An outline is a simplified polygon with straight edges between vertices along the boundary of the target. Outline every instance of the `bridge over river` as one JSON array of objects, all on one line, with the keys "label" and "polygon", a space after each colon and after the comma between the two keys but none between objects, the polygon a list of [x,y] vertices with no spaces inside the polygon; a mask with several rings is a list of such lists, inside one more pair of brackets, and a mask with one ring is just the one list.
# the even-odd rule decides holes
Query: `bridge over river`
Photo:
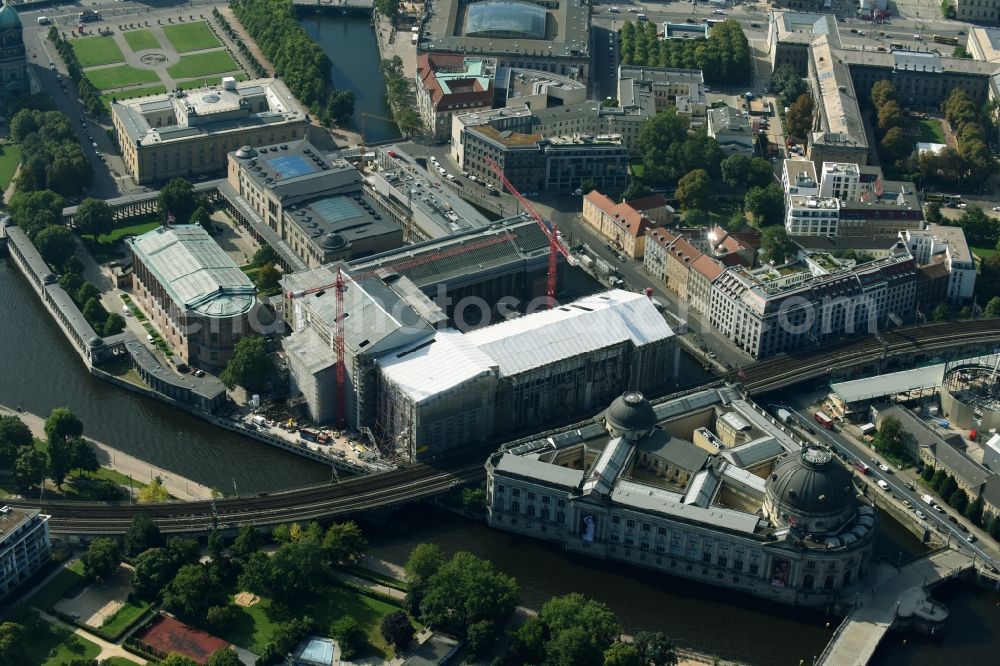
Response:
[{"label": "bridge over river", "polygon": [[[927,593],[927,589],[972,570],[974,566],[973,558],[958,550],[942,549],[920,558],[881,577],[873,585],[869,582],[854,592],[856,600],[855,607],[835,633],[827,647],[816,662],[817,666],[863,666],[868,663],[886,632],[892,628],[914,628],[931,634],[944,623],[948,615],[947,609],[931,600]],[[845,590],[844,596],[848,598],[852,591]]]}]

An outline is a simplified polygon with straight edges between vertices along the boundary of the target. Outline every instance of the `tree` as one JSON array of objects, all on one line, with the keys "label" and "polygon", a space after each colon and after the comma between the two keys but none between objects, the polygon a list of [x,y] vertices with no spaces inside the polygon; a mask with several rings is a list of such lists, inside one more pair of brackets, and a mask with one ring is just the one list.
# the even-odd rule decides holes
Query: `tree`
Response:
[{"label": "tree", "polygon": [[446,560],[444,553],[438,545],[431,543],[420,543],[412,549],[404,568],[407,581],[412,585],[420,585],[425,582],[440,569]]},{"label": "tree", "polygon": [[404,611],[399,610],[386,615],[383,619],[380,625],[380,632],[384,640],[395,648],[397,652],[408,645],[412,639],[414,631],[407,615]]},{"label": "tree", "polygon": [[883,420],[874,439],[874,446],[876,450],[883,454],[898,458],[909,457],[908,446],[909,437],[898,418],[891,416]]},{"label": "tree", "polygon": [[97,579],[105,580],[115,572],[122,560],[120,548],[116,540],[105,538],[96,538],[90,545],[87,550],[81,557],[84,567],[85,576],[91,580]]},{"label": "tree", "polygon": [[811,95],[804,93],[799,96],[788,108],[786,115],[786,126],[789,137],[801,142],[806,142],[812,125],[813,111],[813,101]]},{"label": "tree", "polygon": [[257,594],[268,594],[271,577],[271,559],[264,553],[258,550],[252,553],[245,559],[243,567],[238,579],[238,588]]},{"label": "tree", "polygon": [[198,205],[196,209],[193,212],[190,219],[190,223],[199,225],[207,231],[210,229],[211,221],[211,211],[203,205]]},{"label": "tree", "polygon": [[112,336],[122,332],[126,328],[126,323],[123,317],[116,313],[109,313],[104,322],[103,328],[101,332],[104,337]]},{"label": "tree", "polygon": [[127,557],[135,557],[144,551],[153,548],[160,548],[163,544],[163,538],[159,528],[154,520],[145,513],[136,513],[124,537],[124,551]]},{"label": "tree", "polygon": [[375,0],[375,7],[378,13],[389,18],[395,18],[399,10],[400,0]]},{"label": "tree", "polygon": [[798,248],[788,235],[784,227],[778,225],[765,228],[761,236],[760,254],[762,262],[773,262],[776,266],[785,263],[796,256]]},{"label": "tree", "polygon": [[206,666],[241,666],[241,662],[238,653],[231,648],[227,647],[216,651],[208,659]]},{"label": "tree", "polygon": [[56,225],[60,222],[65,202],[62,196],[50,190],[29,191],[19,190],[13,194],[8,202],[8,206],[15,224],[22,228],[29,237],[34,239],[39,232],[50,225]]},{"label": "tree", "polygon": [[173,215],[173,224],[187,224],[197,206],[191,182],[181,178],[173,178],[161,189],[157,199],[157,207],[162,223],[170,223],[170,216]]},{"label": "tree", "polygon": [[512,578],[495,571],[491,563],[480,559],[467,552],[458,552],[427,580],[425,593],[420,604],[421,617],[427,624],[451,628],[463,634],[471,624],[484,620],[492,621],[498,626],[505,625],[516,605],[519,592],[517,582]]},{"label": "tree", "polygon": [[198,663],[188,657],[172,651],[165,659],[160,660],[159,665],[162,666],[198,666]]},{"label": "tree", "polygon": [[620,642],[615,642],[604,652],[604,666],[643,666],[638,649],[634,645]]},{"label": "tree", "polygon": [[808,85],[791,64],[786,63],[776,68],[772,75],[771,86],[773,92],[780,95],[782,106],[789,106],[803,94],[806,94],[809,90]]},{"label": "tree", "polygon": [[[551,657],[553,651],[565,657],[569,654],[578,654],[572,644],[580,641],[576,631],[581,628],[586,628],[583,643],[584,650],[589,656],[584,659],[593,663],[600,663],[601,656],[621,634],[621,627],[614,613],[604,604],[587,598],[577,592],[559,597],[554,597],[544,604],[538,618],[546,628],[550,639],[545,651]],[[580,663],[578,656],[569,661],[564,658],[557,658],[556,661],[568,664]]]},{"label": "tree", "polygon": [[894,128],[901,128],[904,122],[902,109],[898,103],[893,100],[878,108],[877,118],[878,130],[883,134]]},{"label": "tree", "polygon": [[932,317],[935,322],[947,321],[950,317],[950,311],[948,307],[945,303],[941,303],[936,306],[932,312]]},{"label": "tree", "polygon": [[882,138],[880,145],[884,155],[893,160],[899,160],[908,156],[913,151],[913,141],[904,131],[901,127],[896,126],[889,129]]},{"label": "tree", "polygon": [[255,267],[261,267],[268,263],[275,263],[279,261],[279,256],[274,248],[265,244],[258,249],[253,256],[251,265]]},{"label": "tree", "polygon": [[209,608],[227,604],[227,597],[218,579],[213,576],[208,568],[200,564],[187,564],[179,569],[176,575],[163,591],[163,603],[165,608],[197,624],[204,622]]},{"label": "tree", "polygon": [[90,298],[84,305],[82,312],[85,318],[97,329],[102,329],[108,315],[106,310],[97,298]]},{"label": "tree", "polygon": [[84,282],[76,293],[74,301],[81,306],[91,300],[100,298],[100,292],[94,285],[89,282]]},{"label": "tree", "polygon": [[157,476],[148,484],[139,490],[136,501],[140,504],[147,504],[163,502],[169,500],[169,494],[167,490],[163,485],[161,477]]},{"label": "tree", "polygon": [[82,473],[88,472],[89,473],[96,472],[100,467],[95,447],[89,442],[82,438],[74,438],[67,443],[70,450],[70,468],[75,469]]},{"label": "tree", "polygon": [[642,663],[646,666],[650,664],[654,666],[675,666],[678,661],[674,646],[666,634],[661,631],[652,632],[644,631],[635,635],[634,643],[639,652]]},{"label": "tree", "polygon": [[938,491],[941,489],[948,477],[947,472],[942,468],[936,470],[929,484],[933,490]]},{"label": "tree", "polygon": [[588,178],[581,183],[580,190],[582,195],[585,195],[597,189],[597,184],[592,178]]},{"label": "tree", "polygon": [[785,214],[784,203],[784,194],[782,188],[775,183],[771,183],[765,187],[751,187],[746,193],[744,201],[744,210],[753,215],[753,222],[759,229],[770,225],[778,225],[782,223]]},{"label": "tree", "polygon": [[711,196],[711,180],[707,171],[703,169],[696,169],[683,176],[678,182],[676,193],[677,198],[685,209],[692,209],[705,210],[709,208]]},{"label": "tree", "polygon": [[331,524],[322,538],[322,550],[332,565],[355,562],[367,545],[367,541],[358,525],[352,521]]},{"label": "tree", "polygon": [[21,447],[14,463],[13,472],[13,479],[20,488],[27,488],[40,485],[45,477],[47,466],[47,459],[45,454],[31,446]]},{"label": "tree", "polygon": [[231,389],[238,385],[244,388],[249,394],[263,389],[273,375],[274,367],[272,360],[267,353],[265,339],[261,336],[249,336],[241,339],[235,345],[232,357],[219,377],[220,381]]},{"label": "tree", "polygon": [[964,490],[960,488],[958,488],[947,497],[948,504],[953,507],[959,512],[963,514],[969,505],[969,500],[968,496]]},{"label": "tree", "polygon": [[33,445],[33,436],[31,430],[19,417],[12,415],[0,415],[0,468],[10,469],[17,457],[18,448],[29,446]]},{"label": "tree", "polygon": [[745,187],[751,166],[751,158],[745,155],[736,153],[723,160],[721,167],[722,178],[725,183],[733,188]]},{"label": "tree", "polygon": [[343,658],[350,659],[354,657],[365,645],[367,641],[365,632],[354,618],[350,616],[344,616],[333,622],[330,628],[330,635],[337,641],[341,648]]},{"label": "tree", "polygon": [[269,594],[277,600],[288,603],[313,595],[316,591],[316,581],[322,579],[328,565],[317,543],[301,540],[281,545],[271,558],[270,575],[266,585]]},{"label": "tree", "polygon": [[23,143],[28,136],[37,132],[39,128],[35,111],[28,109],[22,109],[11,118],[9,127],[11,136],[16,143]]},{"label": "tree", "polygon": [[9,621],[4,621],[0,626],[0,666],[19,666],[25,663],[26,631],[24,625]]},{"label": "tree", "polygon": [[471,624],[466,633],[466,643],[469,648],[470,654],[475,657],[481,657],[492,647],[496,640],[497,630],[495,624],[489,621],[484,620]]},{"label": "tree", "polygon": [[255,285],[261,293],[265,293],[270,292],[277,288],[282,274],[273,263],[266,263],[260,270],[255,279]]},{"label": "tree", "polygon": [[224,633],[232,626],[236,619],[236,609],[231,605],[227,603],[220,605],[212,606],[207,609],[205,619],[206,625],[216,632],[220,633]]},{"label": "tree", "polygon": [[113,210],[107,202],[87,197],[79,204],[74,219],[77,228],[81,234],[90,234],[96,243],[100,235],[111,233],[114,228]]},{"label": "tree", "polygon": [[934,467],[930,465],[925,465],[921,471],[921,478],[926,482],[930,483],[935,473]]},{"label": "tree", "polygon": [[938,490],[939,495],[947,501],[958,488],[957,483],[952,475],[948,474]]},{"label": "tree", "polygon": [[1000,316],[1000,296],[995,296],[988,301],[986,306],[985,311],[986,316],[991,317],[995,317]]},{"label": "tree", "polygon": [[157,547],[145,550],[135,557],[132,582],[137,594],[142,598],[150,600],[155,599],[166,586],[170,583],[177,571],[174,560],[165,548]]},{"label": "tree", "polygon": [[83,424],[67,407],[53,409],[46,421],[44,427],[48,442],[48,450],[49,474],[57,486],[62,484],[66,475],[72,466],[73,452],[68,440],[79,438],[83,430]]},{"label": "tree", "polygon": [[65,263],[73,254],[76,248],[76,242],[71,231],[67,227],[57,226],[49,226],[38,232],[34,239],[34,244],[43,258],[49,265],[57,268]]},{"label": "tree", "polygon": [[978,526],[982,526],[983,522],[983,516],[984,502],[980,493],[974,501],[970,502],[964,511],[965,517]]},{"label": "tree", "polygon": [[939,203],[933,202],[925,204],[925,218],[928,223],[935,224],[942,224],[943,220],[943,217],[941,213],[941,207]]},{"label": "tree", "polygon": [[193,539],[178,537],[172,537],[167,542],[167,550],[178,569],[185,564],[197,563],[201,555],[201,549],[197,540]]},{"label": "tree", "polygon": [[895,86],[888,80],[878,80],[872,87],[870,91],[870,99],[873,105],[876,109],[881,107],[890,102],[894,102],[898,101],[898,95]]},{"label": "tree", "polygon": [[264,543],[264,538],[256,528],[252,525],[245,525],[240,528],[238,535],[234,541],[231,550],[233,556],[242,561],[246,561],[251,555],[259,551]]},{"label": "tree", "polygon": [[80,274],[76,272],[70,272],[66,271],[60,276],[58,284],[73,298],[84,283],[84,281]]},{"label": "tree", "polygon": [[629,201],[652,195],[654,191],[639,180],[632,178],[622,195],[623,200]]}]

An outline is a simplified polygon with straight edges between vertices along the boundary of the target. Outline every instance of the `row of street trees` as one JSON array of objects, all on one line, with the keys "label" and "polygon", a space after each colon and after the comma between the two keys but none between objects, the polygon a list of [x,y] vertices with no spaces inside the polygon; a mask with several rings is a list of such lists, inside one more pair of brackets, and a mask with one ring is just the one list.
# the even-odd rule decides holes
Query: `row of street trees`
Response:
[{"label": "row of street trees", "polygon": [[[32,432],[18,416],[0,416],[0,469],[8,470],[16,484],[24,490],[39,487],[46,478],[50,478],[57,488],[61,487],[72,470],[82,472],[96,472],[99,468],[96,452],[91,444],[82,438],[83,424],[68,408],[55,408],[45,422],[46,446],[36,447]],[[106,490],[113,496],[117,496],[117,489],[113,487]]]},{"label": "row of street trees", "polygon": [[964,490],[960,488],[954,477],[945,470],[940,468],[936,469],[930,465],[925,465],[921,471],[921,477],[947,504],[966,517],[974,524],[986,530],[992,538],[1000,541],[1000,516],[984,516],[984,502],[980,496],[972,502]]}]

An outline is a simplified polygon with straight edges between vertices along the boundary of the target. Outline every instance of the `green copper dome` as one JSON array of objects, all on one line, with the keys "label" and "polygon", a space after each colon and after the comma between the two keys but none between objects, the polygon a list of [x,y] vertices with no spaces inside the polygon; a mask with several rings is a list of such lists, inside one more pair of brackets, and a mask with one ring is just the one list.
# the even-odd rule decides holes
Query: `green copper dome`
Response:
[{"label": "green copper dome", "polygon": [[4,4],[0,9],[0,29],[11,28],[21,28],[21,23],[17,12],[11,5]]}]

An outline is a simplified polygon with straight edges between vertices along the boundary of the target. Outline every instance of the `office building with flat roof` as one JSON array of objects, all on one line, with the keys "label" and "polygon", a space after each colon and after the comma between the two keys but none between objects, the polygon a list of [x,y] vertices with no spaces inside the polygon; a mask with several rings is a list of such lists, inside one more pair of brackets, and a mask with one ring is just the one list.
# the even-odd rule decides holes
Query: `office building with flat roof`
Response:
[{"label": "office building with flat roof", "polygon": [[132,255],[133,265],[133,296],[169,346],[187,364],[217,374],[224,369],[238,340],[242,337],[253,333],[254,315],[258,305],[256,287],[222,248],[198,225],[176,225],[160,227],[126,241]]},{"label": "office building with flat roof", "polygon": [[261,146],[305,138],[310,123],[307,112],[280,79],[262,79],[238,82],[227,76],[220,85],[115,101],[111,105],[111,118],[126,169],[138,185],[165,182],[176,177],[190,178],[202,175],[225,173],[228,153],[244,145]]},{"label": "office building with flat roof", "polygon": [[327,158],[306,140],[257,147],[243,146],[229,154],[227,178],[224,188],[234,215],[253,230],[260,240],[274,245],[280,255],[294,254],[293,258],[285,261],[286,268],[297,270],[378,253],[402,246],[402,228],[382,206],[366,193],[361,172],[345,160]]},{"label": "office building with flat roof", "polygon": [[10,593],[42,569],[49,559],[51,544],[48,522],[49,516],[44,514],[38,509],[28,509],[3,506],[0,510],[0,600],[6,600]]},{"label": "office building with flat roof", "polygon": [[966,50],[972,59],[994,63],[1000,63],[1000,29],[993,27],[970,26],[966,43]]},{"label": "office building with flat roof", "polygon": [[469,56],[496,58],[498,71],[513,67],[551,72],[587,83],[590,64],[590,5],[580,0],[440,0],[428,5],[418,38],[418,53],[431,52],[457,53]]},{"label": "office building with flat roof", "polygon": [[579,80],[546,71],[512,67],[508,69],[506,78],[497,80],[498,96],[503,101],[502,106],[513,107],[525,105],[534,110],[544,109],[553,106],[566,106],[585,102],[587,98],[587,86]]},{"label": "office building with flat roof", "polygon": [[948,285],[946,291],[946,298],[949,303],[960,305],[971,302],[974,292],[977,274],[974,260],[961,227],[930,224],[924,229],[908,229],[899,233],[899,237],[906,245],[918,265],[929,265],[940,263],[948,268]]}]

